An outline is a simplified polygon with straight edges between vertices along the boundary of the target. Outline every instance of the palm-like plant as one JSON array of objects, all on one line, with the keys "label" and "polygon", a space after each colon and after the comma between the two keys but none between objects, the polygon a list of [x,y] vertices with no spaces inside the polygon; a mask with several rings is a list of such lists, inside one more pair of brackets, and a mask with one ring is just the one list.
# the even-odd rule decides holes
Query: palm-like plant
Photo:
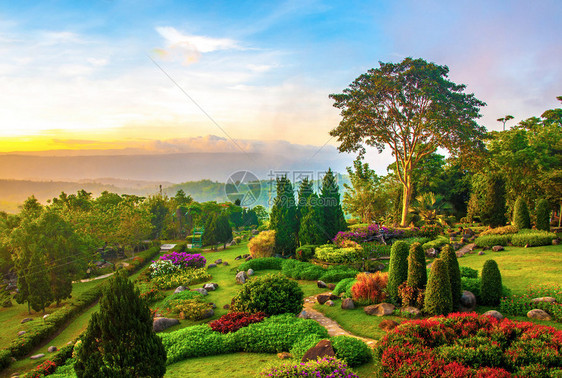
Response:
[{"label": "palm-like plant", "polygon": [[427,225],[439,224],[449,226],[449,212],[452,211],[452,206],[447,202],[444,199],[441,195],[435,195],[432,191],[421,195],[417,196],[412,206],[409,211],[412,214],[417,215],[420,219],[420,221]]}]

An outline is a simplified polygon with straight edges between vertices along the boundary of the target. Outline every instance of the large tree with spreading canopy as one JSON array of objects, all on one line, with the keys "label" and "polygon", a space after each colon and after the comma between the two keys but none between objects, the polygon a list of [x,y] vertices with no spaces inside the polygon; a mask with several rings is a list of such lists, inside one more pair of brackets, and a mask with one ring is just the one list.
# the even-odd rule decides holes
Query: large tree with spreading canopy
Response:
[{"label": "large tree with spreading canopy", "polygon": [[464,93],[465,85],[456,84],[448,79],[448,67],[429,63],[422,59],[405,58],[401,63],[380,63],[380,67],[361,75],[340,94],[331,94],[335,107],[341,110],[342,119],[338,126],[329,133],[340,141],[339,152],[358,152],[361,158],[366,151],[365,145],[377,148],[380,154],[385,147],[390,148],[396,162],[398,177],[403,186],[402,225],[406,225],[413,187],[412,182],[412,172],[420,160],[440,147],[448,150],[451,155],[457,155],[472,148],[481,146],[481,139],[486,130],[474,121],[480,117],[479,108],[486,105],[472,94]]}]

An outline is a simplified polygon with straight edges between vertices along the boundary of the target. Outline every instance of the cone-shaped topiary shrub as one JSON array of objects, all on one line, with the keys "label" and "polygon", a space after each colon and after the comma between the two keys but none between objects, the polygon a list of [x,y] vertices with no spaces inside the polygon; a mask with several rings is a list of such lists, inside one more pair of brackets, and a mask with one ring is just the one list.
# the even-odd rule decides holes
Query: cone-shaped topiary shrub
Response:
[{"label": "cone-shaped topiary shrub", "polygon": [[518,197],[515,203],[513,215],[513,223],[519,230],[526,229],[531,229],[530,217],[528,208],[527,204],[522,197]]},{"label": "cone-shaped topiary shrub", "polygon": [[396,241],[392,246],[390,255],[389,278],[387,287],[387,291],[392,300],[395,302],[399,302],[398,288],[403,282],[407,281],[408,275],[408,256],[409,252],[408,247],[408,243],[404,241]]},{"label": "cone-shaped topiary shrub", "polygon": [[450,282],[447,265],[442,259],[438,258],[433,261],[425,294],[424,309],[425,312],[431,315],[447,315],[452,311],[453,307]]},{"label": "cone-shaped topiary shrub", "polygon": [[420,289],[424,289],[426,285],[427,281],[427,275],[425,254],[422,245],[417,242],[411,245],[409,250],[408,263],[408,272],[407,285],[410,287]]},{"label": "cone-shaped topiary shrub", "polygon": [[450,245],[446,244],[443,248],[441,252],[441,257],[447,266],[448,270],[451,289],[452,301],[453,307],[453,311],[457,310],[460,304],[460,299],[462,295],[462,290],[460,269],[455,251],[453,249]]},{"label": "cone-shaped topiary shrub", "polygon": [[536,220],[535,225],[538,230],[550,231],[550,211],[548,202],[545,198],[538,201],[536,208]]},{"label": "cone-shaped topiary shrub", "polygon": [[481,297],[483,305],[499,305],[502,293],[502,283],[501,274],[498,267],[497,263],[493,260],[487,260],[484,265],[482,270],[481,277]]}]

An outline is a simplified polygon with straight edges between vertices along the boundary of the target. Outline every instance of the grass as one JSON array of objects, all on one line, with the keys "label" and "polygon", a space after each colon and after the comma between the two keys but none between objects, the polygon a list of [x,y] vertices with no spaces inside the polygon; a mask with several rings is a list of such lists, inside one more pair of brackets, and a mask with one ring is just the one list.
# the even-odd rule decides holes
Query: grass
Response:
[{"label": "grass", "polygon": [[280,361],[275,354],[234,353],[234,354],[211,356],[188,359],[168,366],[165,377],[169,378],[192,377],[238,377],[242,378],[254,376],[269,363]]}]

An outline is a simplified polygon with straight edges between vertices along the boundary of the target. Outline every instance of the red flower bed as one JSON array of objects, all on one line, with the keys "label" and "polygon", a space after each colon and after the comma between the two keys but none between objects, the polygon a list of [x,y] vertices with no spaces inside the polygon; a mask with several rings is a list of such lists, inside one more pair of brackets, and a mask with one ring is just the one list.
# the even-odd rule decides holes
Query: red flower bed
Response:
[{"label": "red flower bed", "polygon": [[428,319],[407,321],[388,333],[379,343],[376,352],[381,362],[384,377],[473,377],[492,378],[509,377],[513,374],[531,376],[549,376],[550,373],[562,368],[562,332],[550,327],[540,326],[527,322],[518,322],[505,319],[499,321],[494,318],[473,313],[467,314],[454,313],[445,317],[441,316]]},{"label": "red flower bed", "polygon": [[254,313],[236,312],[232,312],[222,316],[218,319],[214,321],[209,323],[210,327],[216,332],[225,333],[235,332],[241,328],[253,323],[259,323],[265,318],[266,314],[262,312]]},{"label": "red flower bed", "polygon": [[33,378],[37,378],[49,375],[55,372],[57,366],[56,365],[53,361],[47,360],[37,366],[35,370],[29,374],[29,377]]}]

